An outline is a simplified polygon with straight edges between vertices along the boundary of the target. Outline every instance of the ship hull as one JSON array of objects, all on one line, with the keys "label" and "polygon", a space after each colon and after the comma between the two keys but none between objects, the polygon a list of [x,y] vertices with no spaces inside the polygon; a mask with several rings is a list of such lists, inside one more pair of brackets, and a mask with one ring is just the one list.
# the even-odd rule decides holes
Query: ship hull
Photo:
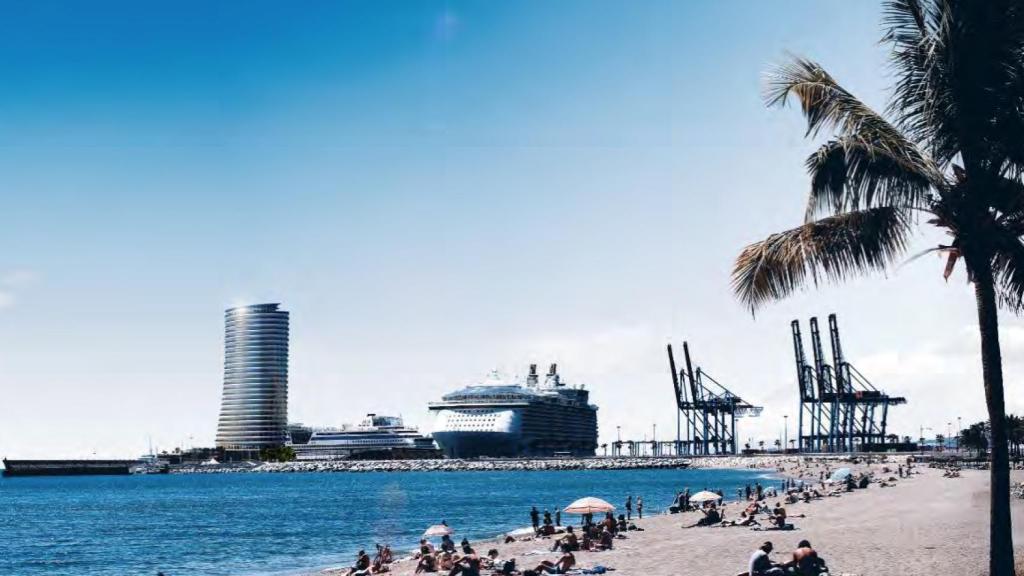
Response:
[{"label": "ship hull", "polygon": [[130,475],[130,468],[137,461],[123,460],[5,460],[3,475],[8,477],[25,476],[66,476],[89,475]]},{"label": "ship hull", "polygon": [[498,432],[438,431],[433,433],[433,438],[447,458],[511,457],[521,456],[521,435],[513,432]]}]

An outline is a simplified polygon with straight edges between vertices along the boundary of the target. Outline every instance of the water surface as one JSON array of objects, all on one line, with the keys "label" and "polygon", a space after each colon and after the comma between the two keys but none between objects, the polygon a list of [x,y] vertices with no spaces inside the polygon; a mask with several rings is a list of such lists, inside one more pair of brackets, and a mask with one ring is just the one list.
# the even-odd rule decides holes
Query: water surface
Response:
[{"label": "water surface", "polygon": [[529,524],[530,505],[554,511],[581,496],[598,496],[621,508],[627,494],[643,496],[647,513],[666,509],[679,489],[722,488],[729,497],[740,486],[767,478],[762,471],[746,470],[598,470],[593,471],[232,474],[10,478],[0,480],[0,575],[39,576],[155,574],[159,570],[168,575],[249,575],[282,574],[350,562],[356,549],[386,542],[404,550],[414,546],[425,527],[443,520],[456,529],[456,537],[483,538]]}]

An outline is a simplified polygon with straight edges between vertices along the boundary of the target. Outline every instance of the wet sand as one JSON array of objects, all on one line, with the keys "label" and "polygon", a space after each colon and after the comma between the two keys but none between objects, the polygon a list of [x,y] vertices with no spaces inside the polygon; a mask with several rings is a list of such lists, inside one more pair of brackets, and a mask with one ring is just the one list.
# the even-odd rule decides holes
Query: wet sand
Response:
[{"label": "wet sand", "polygon": [[[828,563],[833,575],[851,574],[863,576],[908,575],[978,575],[987,573],[988,523],[988,472],[965,470],[960,478],[943,478],[941,470],[918,467],[918,474],[884,488],[873,482],[869,488],[831,497],[786,505],[794,531],[758,531],[743,527],[718,527],[680,528],[696,522],[700,513],[662,514],[635,521],[644,531],[629,532],[626,539],[616,539],[614,551],[576,553],[578,567],[586,568],[601,565],[615,569],[615,574],[662,576],[689,575],[735,575],[745,571],[748,557],[765,540],[774,542],[773,560],[784,561],[800,539],[808,539]],[[519,570],[535,567],[541,560],[556,560],[551,539],[534,539],[507,544],[494,540],[474,543],[475,548],[482,556],[491,547],[499,550],[501,559],[515,558]],[[1024,556],[1024,500],[1013,501],[1014,536],[1019,558]],[[414,574],[415,561],[403,561],[392,564],[392,573],[398,576]],[[736,519],[743,507],[738,502],[726,505],[726,519]],[[1023,472],[1014,472],[1014,482],[1024,480]],[[323,574],[342,574],[346,571],[327,570]],[[879,478],[881,466],[877,464],[872,467]],[[789,465],[786,474],[796,475]]]}]

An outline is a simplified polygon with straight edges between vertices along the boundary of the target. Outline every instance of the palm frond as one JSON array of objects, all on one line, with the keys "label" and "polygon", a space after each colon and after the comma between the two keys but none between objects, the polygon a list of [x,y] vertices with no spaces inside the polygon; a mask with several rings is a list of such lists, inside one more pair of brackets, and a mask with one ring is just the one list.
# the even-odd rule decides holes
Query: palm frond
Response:
[{"label": "palm frond", "polygon": [[880,206],[894,206],[904,208],[924,208],[930,203],[932,188],[940,189],[946,186],[941,171],[910,142],[877,141],[867,137],[843,136],[823,145],[807,159],[805,164],[811,177],[811,187],[806,214],[806,221],[811,221],[815,215],[828,211],[836,213]]},{"label": "palm frond", "polygon": [[1003,307],[1017,314],[1024,312],[1024,246],[1018,233],[998,226],[990,235],[994,247],[991,265],[1000,302]]},{"label": "palm frond", "polygon": [[878,207],[869,209],[849,212],[807,223],[791,230],[770,236],[765,240],[747,246],[736,260],[732,276],[732,287],[739,299],[753,311],[768,301],[782,299],[809,281],[816,285],[823,279],[835,282],[856,274],[884,270],[905,252],[909,231],[909,220],[906,211],[890,207]]},{"label": "palm frond", "polygon": [[807,123],[807,136],[814,136],[823,130],[835,130],[842,135],[852,135],[871,136],[877,139],[901,144],[906,141],[895,128],[880,115],[845,89],[816,62],[794,56],[790,62],[776,67],[768,72],[764,98],[768,106],[786,105],[790,97],[798,98]]}]

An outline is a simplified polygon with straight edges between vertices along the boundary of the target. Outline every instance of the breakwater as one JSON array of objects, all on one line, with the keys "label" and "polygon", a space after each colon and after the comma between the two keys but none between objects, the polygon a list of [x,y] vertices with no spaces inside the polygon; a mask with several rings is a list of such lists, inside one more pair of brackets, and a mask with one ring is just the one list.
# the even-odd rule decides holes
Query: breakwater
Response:
[{"label": "breakwater", "polygon": [[[181,466],[172,469],[172,473],[187,474],[247,473],[360,472],[443,472],[548,471],[678,469],[690,468],[713,469],[765,469],[776,470],[787,464],[794,464],[801,459],[796,456],[706,456],[702,457],[614,457],[474,460],[450,459],[396,460],[355,460],[274,462],[255,464],[232,464]],[[850,461],[847,457],[829,456],[816,459],[835,461]]]},{"label": "breakwater", "polygon": [[174,469],[172,473],[285,473],[308,472],[409,472],[536,471],[611,470],[680,469],[691,467],[691,459],[687,458],[575,458],[553,459],[506,459],[484,460],[441,459],[421,460],[355,460],[272,462],[250,465],[185,466]]}]

